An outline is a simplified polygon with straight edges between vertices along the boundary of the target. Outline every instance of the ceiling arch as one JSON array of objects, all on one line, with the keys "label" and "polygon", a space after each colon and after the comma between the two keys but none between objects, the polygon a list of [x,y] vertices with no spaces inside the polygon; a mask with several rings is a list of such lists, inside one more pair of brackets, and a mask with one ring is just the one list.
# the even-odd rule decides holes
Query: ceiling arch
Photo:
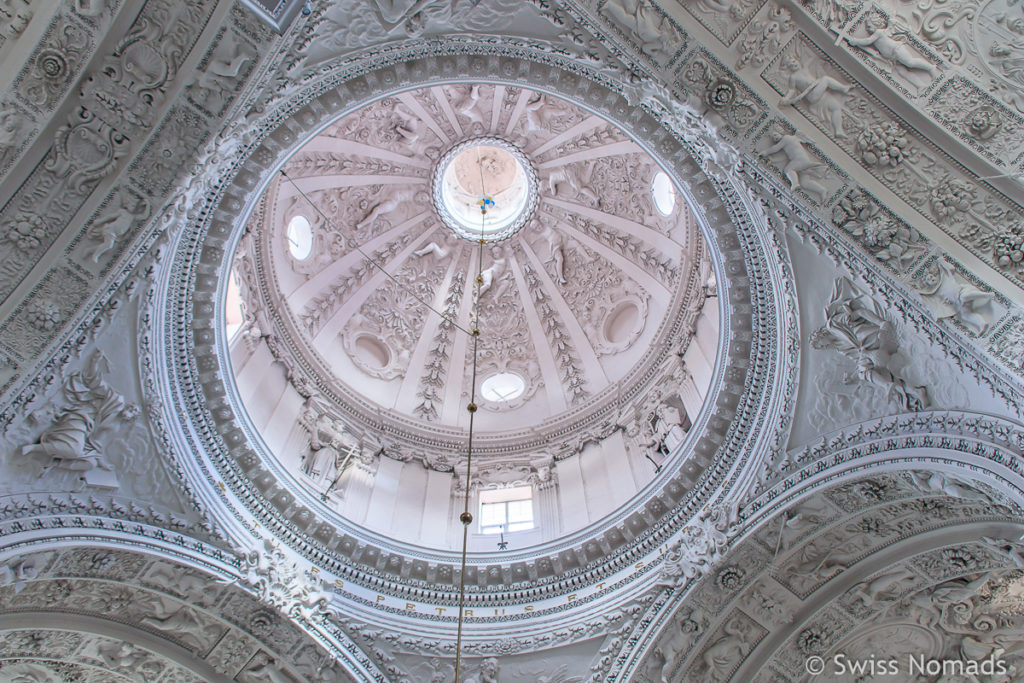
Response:
[{"label": "ceiling arch", "polygon": [[355,680],[366,673],[360,665],[352,675],[322,644],[294,624],[287,615],[264,602],[227,563],[237,561],[228,553],[217,575],[202,571],[197,563],[181,564],[156,546],[148,553],[126,548],[124,542],[78,544],[56,539],[37,539],[2,563],[5,578],[0,589],[0,641],[4,643],[0,657],[0,674],[17,681],[19,675],[41,681],[82,680],[135,680],[140,674],[157,681],[298,680]]},{"label": "ceiling arch", "polygon": [[[820,451],[803,466],[795,456],[788,479],[773,490],[752,497],[721,530],[735,541],[711,563],[691,566],[688,554],[677,545],[668,545],[650,615],[660,634],[648,641],[641,658],[610,672],[616,675],[664,676],[667,680],[803,680],[806,658],[819,655],[838,677],[843,657],[868,659],[871,651],[853,648],[874,629],[896,629],[916,622],[914,612],[876,608],[872,601],[884,595],[894,604],[919,597],[917,609],[940,587],[957,588],[971,584],[974,589],[1014,583],[1021,576],[1019,488],[1021,480],[1011,453],[1020,433],[1016,426],[997,418],[969,413],[915,414],[916,429],[909,429],[900,416],[855,426],[808,449]],[[928,628],[945,628],[929,648],[887,651],[883,642],[872,639],[878,658],[895,657],[906,673],[910,654],[955,658],[962,638],[984,638],[985,623],[954,625],[944,606],[936,604],[940,615]],[[839,463],[826,472],[815,464],[825,458]],[[966,588],[960,599],[979,602]]]},{"label": "ceiling arch", "polygon": [[[469,676],[515,681],[678,677],[773,681],[799,678],[802,658],[864,652],[983,657],[1015,648],[1006,598],[1018,595],[1022,367],[1021,92],[1012,70],[1021,50],[1015,2],[867,3],[857,8],[824,1],[458,0],[319,2],[277,34],[234,0],[51,3],[14,0],[15,13],[0,16],[0,395],[0,523],[3,596],[20,599],[50,582],[111,583],[98,575],[35,580],[35,566],[6,564],[7,555],[132,548],[186,576],[277,610],[360,680],[452,679],[456,569],[446,534],[452,498],[497,486],[528,487],[545,522],[501,550],[482,533],[470,556]],[[289,327],[243,317],[237,345],[252,354],[232,384],[222,318],[229,263],[276,208],[257,199],[278,167],[329,201],[328,182],[382,207],[393,186],[429,187],[431,155],[471,134],[517,135],[558,126],[553,138],[524,142],[543,178],[538,220],[649,293],[648,310],[670,309],[673,277],[705,303],[670,314],[669,337],[689,347],[637,371],[634,386],[599,395],[587,416],[575,396],[616,380],[602,340],[564,366],[549,348],[589,344],[593,330],[569,317],[583,305],[563,290],[546,244],[531,238],[508,259],[509,285],[526,311],[550,310],[563,327],[526,329],[544,368],[520,407],[546,399],[562,416],[541,435],[524,426],[481,441],[490,469],[461,475],[459,381],[421,398],[418,376],[395,377],[406,420],[378,417],[380,395],[324,397],[318,379],[344,344],[306,363],[284,337],[345,332],[376,269],[321,249],[296,270],[288,292],[315,273]],[[149,649],[96,633],[67,662],[66,678],[116,678],[134,664],[185,678],[191,638],[155,628],[181,605],[144,580],[131,598],[153,610],[130,637]],[[376,258],[403,270],[426,258],[440,270],[433,303],[459,319],[475,256],[463,248],[442,264],[438,231],[430,209],[401,215],[411,223],[363,225]],[[636,205],[573,187],[639,152],[651,154],[680,187],[696,214],[667,232],[643,210],[646,176],[624,191]],[[394,495],[357,502],[359,487],[316,480],[303,468],[333,455],[303,415],[364,422],[365,452],[345,475],[398,483]],[[14,674],[47,678],[51,663],[10,609],[1,617],[18,639]],[[429,342],[386,371],[451,372],[458,363],[428,363],[430,347],[450,333],[435,317],[420,332]],[[354,139],[341,120],[388,97],[399,119]],[[291,680],[314,678],[320,660],[265,643]],[[69,642],[112,618],[64,613],[67,627],[43,629]],[[226,625],[230,615],[187,608],[174,619]],[[560,120],[540,105],[559,98],[584,112]],[[252,660],[237,677],[275,677],[270,664]],[[720,340],[702,324],[713,307],[723,322]],[[263,391],[266,401],[242,411],[241,394]],[[75,605],[97,605],[89,587],[71,595]],[[855,511],[835,502],[874,496]],[[589,382],[562,381],[569,364]],[[914,535],[886,537],[889,522]]]}]

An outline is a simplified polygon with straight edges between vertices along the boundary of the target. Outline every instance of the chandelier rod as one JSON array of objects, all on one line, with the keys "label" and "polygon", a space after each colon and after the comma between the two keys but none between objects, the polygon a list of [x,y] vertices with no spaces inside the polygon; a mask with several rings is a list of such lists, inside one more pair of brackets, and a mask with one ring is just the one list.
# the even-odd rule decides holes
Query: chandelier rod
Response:
[{"label": "chandelier rod", "polygon": [[[467,447],[466,480],[463,511],[459,518],[463,526],[463,535],[460,565],[459,606],[456,646],[455,683],[459,683],[461,677],[462,641],[465,612],[465,580],[468,551],[468,536],[473,517],[469,510],[470,500],[470,483],[473,449],[474,421],[477,406],[475,402],[478,368],[480,305],[481,291],[483,283],[483,248],[485,241],[487,205],[493,205],[493,200],[486,195],[481,154],[477,148],[477,159],[480,178],[481,196],[480,204],[481,216],[480,237],[478,241],[477,275],[475,280],[472,329],[465,328],[452,317],[441,312],[399,280],[381,264],[358,245],[352,245],[368,262],[418,302],[460,331],[470,336],[472,341],[471,394],[467,409],[469,416]],[[325,222],[331,229],[338,229],[333,221],[282,168],[280,173]]]},{"label": "chandelier rod", "polygon": [[461,660],[465,605],[465,583],[469,528],[473,518],[469,510],[470,500],[470,485],[473,449],[474,420],[477,409],[475,402],[477,380],[481,289],[483,284],[482,270],[483,256],[483,247],[485,243],[485,224],[489,198],[486,194],[480,149],[477,146],[477,159],[480,178],[480,190],[481,194],[480,207],[481,213],[480,236],[478,243],[478,270],[474,290],[472,342],[473,347],[470,403],[467,406],[469,417],[466,472],[464,498],[464,509],[459,518],[463,525],[459,595],[459,608],[456,646],[455,683],[459,683],[461,676]]}]

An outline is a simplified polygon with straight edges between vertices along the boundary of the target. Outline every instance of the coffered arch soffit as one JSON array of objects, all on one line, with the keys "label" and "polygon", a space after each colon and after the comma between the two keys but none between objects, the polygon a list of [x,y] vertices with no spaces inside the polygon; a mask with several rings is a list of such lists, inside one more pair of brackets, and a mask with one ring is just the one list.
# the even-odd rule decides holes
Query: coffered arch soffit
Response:
[{"label": "coffered arch soffit", "polygon": [[382,679],[378,669],[345,635],[325,629],[312,612],[301,613],[271,597],[289,581],[272,588],[276,575],[248,573],[234,555],[191,539],[156,539],[126,532],[116,520],[96,520],[89,530],[76,536],[55,528],[48,536],[16,534],[0,552],[4,578],[0,591],[4,614],[0,618],[0,675],[17,681],[19,676],[36,675],[41,680],[129,681],[142,674],[156,681],[194,681],[265,680],[269,674],[297,680],[333,680]]},{"label": "coffered arch soffit", "polygon": [[[905,603],[917,596],[926,602],[935,589],[954,580],[1009,590],[1022,579],[1020,503],[1024,471],[1015,457],[1024,436],[1013,422],[985,415],[947,411],[901,415],[862,423],[823,438],[821,442],[790,453],[785,480],[751,497],[735,512],[732,524],[720,526],[728,547],[694,571],[679,571],[688,561],[677,545],[666,546],[657,590],[647,614],[648,633],[623,667],[608,662],[604,669],[612,680],[636,675],[742,680],[802,680],[804,660],[813,654],[830,660],[838,651],[855,659],[861,638],[877,630],[891,631],[915,622]],[[958,632],[948,621],[929,624],[937,636],[922,650],[888,650],[875,641],[880,656],[897,656],[906,671],[906,655],[954,656],[962,636],[983,637],[986,626],[981,622]],[[871,600],[881,600],[883,609],[871,609]],[[1000,628],[1018,628],[1000,621]]]}]

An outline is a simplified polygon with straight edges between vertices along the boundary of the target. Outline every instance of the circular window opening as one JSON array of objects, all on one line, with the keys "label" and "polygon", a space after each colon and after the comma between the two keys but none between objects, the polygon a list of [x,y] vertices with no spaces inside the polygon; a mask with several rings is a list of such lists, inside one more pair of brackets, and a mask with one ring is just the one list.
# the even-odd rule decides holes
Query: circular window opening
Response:
[{"label": "circular window opening", "polygon": [[434,181],[434,197],[435,205],[443,221],[461,237],[474,240],[499,240],[509,236],[523,225],[536,202],[536,178],[523,154],[504,141],[486,138],[467,142],[454,148],[444,155],[436,167]]},{"label": "circular window opening", "polygon": [[655,205],[658,210],[663,216],[667,216],[671,214],[674,208],[676,201],[676,191],[669,177],[663,172],[659,172],[655,176],[652,182],[651,191]]},{"label": "circular window opening", "polygon": [[503,402],[510,401],[522,395],[526,388],[525,381],[519,375],[512,373],[499,373],[486,378],[481,385],[481,394],[484,399],[493,402]]},{"label": "circular window opening", "polygon": [[287,229],[287,236],[289,244],[289,250],[292,256],[298,260],[304,260],[309,257],[312,249],[312,243],[313,239],[312,228],[308,220],[303,215],[297,215],[290,220]]},{"label": "circular window opening", "polygon": [[387,346],[376,338],[370,335],[359,335],[354,343],[356,356],[359,361],[372,368],[377,369],[381,369],[385,368],[390,364],[391,358],[391,354]]}]

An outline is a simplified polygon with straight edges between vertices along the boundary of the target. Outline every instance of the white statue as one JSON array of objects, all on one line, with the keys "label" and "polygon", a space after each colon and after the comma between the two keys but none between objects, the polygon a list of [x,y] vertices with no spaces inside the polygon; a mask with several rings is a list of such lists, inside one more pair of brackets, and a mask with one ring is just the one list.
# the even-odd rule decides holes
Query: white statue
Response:
[{"label": "white statue", "polygon": [[241,42],[235,40],[230,56],[226,57],[219,56],[212,59],[206,70],[200,73],[197,80],[197,86],[204,90],[223,96],[231,89],[231,84],[239,75],[247,63],[253,59],[251,55],[247,54]]},{"label": "white statue", "polygon": [[[551,194],[555,197],[568,197],[575,200],[581,197],[585,198],[592,204],[599,207],[601,203],[598,195],[590,186],[594,164],[567,164],[556,167],[550,171],[548,178],[548,187]],[[564,192],[567,187],[570,192]]]},{"label": "white statue", "polygon": [[459,101],[453,105],[453,109],[458,113],[469,119],[473,123],[478,123],[483,124],[484,120],[484,115],[479,109],[481,96],[479,84],[474,84]]},{"label": "white statue", "polygon": [[826,167],[819,161],[813,158],[804,146],[804,142],[795,134],[784,134],[774,127],[769,135],[774,144],[763,152],[763,156],[769,156],[781,152],[787,158],[782,170],[793,190],[802,189],[818,197],[819,201],[824,202],[827,192],[826,186],[819,182]]},{"label": "white statue", "polygon": [[350,456],[357,448],[357,444],[345,428],[325,413],[318,410],[308,402],[298,421],[309,431],[311,452],[306,456],[302,468],[303,472],[318,481],[331,481],[346,465]]},{"label": "white statue", "polygon": [[732,619],[723,626],[724,635],[705,649],[702,655],[702,661],[714,678],[711,680],[723,680],[730,675],[735,667],[744,656],[749,646],[746,641],[747,634],[739,619]]},{"label": "white statue", "polygon": [[822,500],[812,498],[801,502],[789,510],[782,513],[778,518],[778,538],[775,543],[775,553],[792,547],[795,541],[817,526],[824,520],[827,513],[827,508]]},{"label": "white statue", "polygon": [[155,615],[148,615],[141,618],[140,623],[145,626],[149,626],[169,634],[198,651],[204,651],[222,633],[221,628],[215,624],[202,622],[190,607],[182,605],[173,611],[169,611],[161,600]]},{"label": "white statue", "polygon": [[508,278],[505,277],[507,269],[507,259],[502,248],[496,245],[492,250],[492,264],[487,268],[480,272],[481,281],[479,289],[480,300],[493,288],[495,293],[495,298],[500,298],[506,294],[508,289]]},{"label": "white statue", "polygon": [[149,204],[143,199],[136,200],[126,191],[122,191],[120,195],[120,204],[112,213],[94,222],[88,229],[88,237],[93,240],[100,241],[97,245],[87,252],[87,258],[93,263],[98,263],[101,257],[111,250],[118,239],[129,231],[133,222],[137,220],[145,220],[149,213]]},{"label": "white statue", "polygon": [[383,190],[385,197],[373,205],[361,221],[357,223],[355,227],[358,232],[373,224],[380,217],[394,211],[405,202],[410,199],[412,195],[412,191],[406,188],[398,188],[389,185]]},{"label": "white statue", "polygon": [[937,276],[925,276],[934,282],[931,287],[919,291],[923,299],[937,309],[938,319],[953,318],[958,320],[977,335],[981,336],[998,316],[994,308],[995,296],[990,292],[986,292],[970,283],[962,283],[957,280],[953,266],[944,259],[938,259],[937,264],[938,272]]},{"label": "white statue", "polygon": [[498,683],[499,663],[496,658],[485,658],[481,663],[478,675],[469,677],[465,679],[466,683]]},{"label": "white statue", "polygon": [[282,671],[276,660],[268,657],[263,661],[255,664],[244,670],[247,677],[251,677],[265,683],[295,683],[295,680],[290,676]]},{"label": "white statue", "polygon": [[64,384],[63,395],[69,405],[41,435],[36,443],[24,446],[21,451],[24,456],[39,457],[44,460],[43,473],[53,468],[83,473],[98,467],[109,469],[96,438],[118,417],[130,422],[137,414],[138,408],[131,404],[126,404],[123,397],[112,389],[101,377],[109,370],[108,360],[99,352],[95,352],[84,369],[71,375]]},{"label": "white statue", "polygon": [[856,375],[846,377],[847,382],[860,381],[875,384],[886,388],[890,398],[898,402],[904,410],[915,411],[927,408],[931,403],[925,388],[911,385],[900,375],[898,370],[893,364],[885,337],[892,331],[881,306],[867,295],[859,292],[848,278],[838,278],[835,284],[831,299],[825,310],[825,325],[813,332],[810,341],[814,349],[833,349],[855,361],[857,365]]},{"label": "white statue", "polygon": [[671,676],[674,670],[683,660],[693,642],[702,635],[706,619],[703,611],[699,607],[688,609],[681,609],[674,617],[674,624],[668,629],[671,635],[668,640],[656,649],[655,653],[663,662],[660,672],[661,683],[671,683]]},{"label": "white statue", "polygon": [[1010,563],[1018,569],[1024,569],[1024,547],[1008,540],[989,537],[981,537],[981,542],[1001,559]]},{"label": "white statue", "polygon": [[17,145],[17,141],[21,130],[24,126],[25,120],[24,116],[16,109],[10,108],[0,113],[0,151],[9,148],[13,148]]},{"label": "white statue", "polygon": [[564,238],[561,233],[553,228],[549,228],[546,233],[546,239],[549,250],[549,257],[548,262],[553,263],[557,284],[567,284],[564,272],[564,264],[565,260],[564,247]]},{"label": "white statue", "polygon": [[943,495],[966,500],[976,500],[991,502],[985,494],[967,485],[962,484],[952,479],[939,471],[926,471],[914,470],[909,473],[916,486],[923,492],[939,495]]},{"label": "white statue", "polygon": [[450,251],[447,247],[442,247],[436,242],[433,241],[425,246],[413,252],[413,256],[422,257],[432,253],[435,259],[440,260],[444,259],[449,255]]},{"label": "white statue", "polygon": [[548,117],[544,112],[547,101],[542,94],[538,93],[527,102],[523,110],[524,122],[524,129],[527,133],[547,130]]},{"label": "white statue", "polygon": [[853,86],[842,82],[830,76],[824,75],[815,77],[811,72],[806,62],[794,55],[783,58],[781,66],[789,72],[788,92],[780,99],[780,106],[793,105],[804,100],[812,113],[831,127],[833,134],[840,137],[844,136],[843,124],[844,100],[843,96],[851,90]]},{"label": "white statue", "polygon": [[414,19],[423,7],[428,4],[431,0],[372,0],[369,4],[385,32],[389,33],[400,25],[405,24],[409,33],[413,33],[409,28],[415,25]]},{"label": "white statue", "polygon": [[671,57],[672,51],[678,46],[673,39],[677,39],[675,30],[667,16],[659,11],[655,5],[647,0],[613,0],[604,5],[604,11],[634,38],[642,51],[658,61]]},{"label": "white statue", "polygon": [[409,146],[415,146],[422,136],[422,130],[424,123],[418,116],[407,110],[400,105],[395,107],[394,112],[399,120],[395,127],[395,132],[402,137]]},{"label": "white statue", "polygon": [[31,560],[24,560],[16,559],[8,563],[0,566],[0,586],[4,586],[13,585],[15,594],[23,590],[27,582],[32,580],[38,577],[39,570]]},{"label": "white statue", "polygon": [[939,69],[927,60],[914,53],[910,47],[891,36],[887,30],[887,21],[881,15],[870,14],[865,21],[867,36],[862,38],[847,36],[846,39],[851,46],[858,47],[865,49],[870,48],[894,68],[898,65],[910,71],[922,71],[928,73],[932,79],[937,78],[939,74]]},{"label": "white statue", "polygon": [[991,577],[991,573],[985,572],[972,579],[962,577],[944,582],[916,593],[908,599],[908,603],[916,614],[916,619],[920,625],[931,630],[937,629],[940,623],[945,624],[950,622],[944,618],[951,607],[962,618],[971,618],[975,609],[973,602],[978,591],[988,583]]},{"label": "white statue", "polygon": [[38,663],[29,661],[18,661],[6,663],[2,672],[3,680],[12,683],[62,683],[66,680],[63,675],[59,675],[48,667]]},{"label": "white statue", "polygon": [[139,664],[147,659],[147,654],[124,641],[113,641],[100,644],[97,648],[97,652],[100,658],[108,668],[117,670],[121,669],[136,670]]},{"label": "white statue", "polygon": [[871,536],[864,534],[855,537],[842,544],[836,543],[835,533],[831,535],[826,534],[807,543],[796,552],[796,561],[788,570],[790,574],[817,579],[829,578],[850,566],[861,558],[868,547],[874,542]]},{"label": "white statue", "polygon": [[683,419],[678,409],[666,403],[662,403],[656,408],[653,429],[654,440],[651,445],[658,451],[666,455],[672,452],[675,447],[682,442],[686,432],[682,427]]},{"label": "white statue", "polygon": [[884,598],[893,599],[898,596],[901,588],[906,584],[911,584],[920,578],[905,565],[900,564],[893,568],[890,568],[877,576],[854,586],[851,591],[863,600],[864,604],[868,606],[874,605]]}]

